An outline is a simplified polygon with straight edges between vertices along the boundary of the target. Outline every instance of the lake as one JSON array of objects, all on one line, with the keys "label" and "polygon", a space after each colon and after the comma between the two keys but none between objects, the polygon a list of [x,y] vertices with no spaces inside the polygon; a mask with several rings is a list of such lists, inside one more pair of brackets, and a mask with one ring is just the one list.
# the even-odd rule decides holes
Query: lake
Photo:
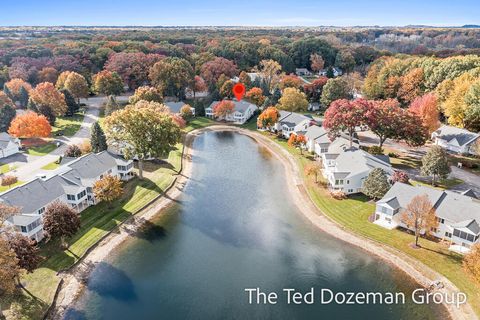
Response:
[{"label": "lake", "polygon": [[[295,206],[287,188],[283,166],[275,157],[249,137],[233,132],[208,132],[196,138],[193,144],[193,172],[183,194],[174,205],[112,253],[108,260],[96,266],[89,279],[87,288],[78,301],[66,314],[65,319],[318,319],[446,319],[444,308],[414,304],[409,298],[412,291],[418,287],[408,276],[377,258],[357,248],[325,234],[310,223]],[[336,292],[403,292],[407,298],[406,304],[396,305],[376,304],[356,305],[321,304],[319,300],[312,304],[287,304],[282,288],[293,288],[306,293],[313,286],[317,293],[324,287]],[[249,304],[245,288],[258,288],[265,291],[278,293],[278,302],[274,304]]]}]

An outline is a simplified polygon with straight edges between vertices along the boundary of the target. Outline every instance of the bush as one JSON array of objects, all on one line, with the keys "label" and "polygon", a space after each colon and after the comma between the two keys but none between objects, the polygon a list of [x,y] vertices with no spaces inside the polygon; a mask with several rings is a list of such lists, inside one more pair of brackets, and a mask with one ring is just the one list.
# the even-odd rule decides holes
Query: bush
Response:
[{"label": "bush", "polygon": [[373,155],[383,155],[384,153],[384,149],[379,146],[371,146],[368,148],[368,152]]},{"label": "bush", "polygon": [[389,157],[394,158],[399,158],[399,154],[393,152],[389,152],[388,155]]},{"label": "bush", "polygon": [[75,157],[73,158],[80,157],[82,154],[82,152],[79,146],[75,145],[69,145],[66,150],[64,156],[67,157]]},{"label": "bush", "polygon": [[7,175],[3,177],[1,181],[1,186],[10,186],[18,182],[18,178],[15,176],[11,175]]},{"label": "bush", "polygon": [[347,198],[346,194],[343,191],[339,190],[333,190],[335,191],[330,191],[330,193],[331,197],[337,200],[342,200]]},{"label": "bush", "polygon": [[395,171],[392,176],[391,175],[390,181],[392,184],[396,182],[408,183],[409,181],[409,177],[407,173],[403,171]]}]

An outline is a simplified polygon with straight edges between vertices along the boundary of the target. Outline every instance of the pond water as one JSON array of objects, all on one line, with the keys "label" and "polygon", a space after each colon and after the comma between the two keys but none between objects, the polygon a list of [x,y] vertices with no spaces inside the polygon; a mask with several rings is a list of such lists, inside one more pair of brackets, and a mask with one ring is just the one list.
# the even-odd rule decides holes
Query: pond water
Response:
[{"label": "pond water", "polygon": [[[88,280],[88,287],[78,301],[66,314],[65,319],[316,319],[324,318],[356,319],[446,319],[444,308],[413,304],[409,294],[418,287],[409,277],[374,256],[325,234],[311,225],[296,208],[288,192],[281,163],[249,137],[231,132],[207,132],[194,140],[193,168],[192,177],[176,204],[113,252],[110,258],[96,267]],[[336,292],[404,292],[407,304],[393,305],[379,304],[357,305],[320,304],[319,292],[324,287]],[[314,304],[288,305],[282,288],[293,288],[306,293],[312,287],[316,288]],[[265,291],[278,293],[278,302],[274,304],[249,304],[245,288],[258,288]]]}]

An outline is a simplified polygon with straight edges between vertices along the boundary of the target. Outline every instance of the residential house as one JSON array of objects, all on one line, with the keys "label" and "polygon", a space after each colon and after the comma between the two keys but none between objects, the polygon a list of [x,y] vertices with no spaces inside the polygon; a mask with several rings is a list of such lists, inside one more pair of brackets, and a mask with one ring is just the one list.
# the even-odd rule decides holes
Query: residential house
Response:
[{"label": "residential house", "polygon": [[[224,118],[218,120],[223,120],[234,123],[239,124],[243,124],[249,120],[259,108],[256,105],[243,100],[239,101],[233,100],[229,100],[234,103],[234,109],[233,113],[229,114]],[[219,101],[214,101],[208,106],[210,107],[205,108],[205,113],[206,117],[213,118],[215,117],[213,112],[214,106],[221,102]]]},{"label": "residential house", "polygon": [[133,162],[104,151],[97,154],[88,154],[79,158],[64,158],[60,167],[47,177],[38,177],[22,185],[18,186],[0,194],[0,201],[8,205],[20,208],[21,214],[10,217],[7,221],[14,229],[31,238],[40,241],[44,236],[42,220],[42,216],[49,204],[58,201],[71,205],[72,209],[79,213],[91,205],[96,203],[92,189],[95,182],[108,174],[117,176],[123,180],[127,180],[133,177]]},{"label": "residential house", "polygon": [[295,73],[298,76],[311,76],[312,74],[312,72],[305,68],[296,68]]},{"label": "residential house", "polygon": [[[182,101],[178,101],[180,102],[166,102],[165,105],[167,105],[171,112],[177,114],[179,114],[181,109],[186,103]],[[190,106],[190,110],[191,110],[193,116],[195,116],[195,108],[194,108]]]},{"label": "residential house", "polygon": [[468,130],[446,125],[442,125],[440,128],[432,133],[431,137],[435,144],[440,146],[445,149],[452,152],[463,154],[476,154],[474,147],[475,143],[479,140],[480,134],[468,131]]},{"label": "residential house", "polygon": [[315,152],[316,139],[321,138],[319,137],[327,136],[327,131],[321,126],[316,125],[312,125],[307,128],[305,135],[307,141],[306,145],[306,149],[310,152]]},{"label": "residential house", "polygon": [[451,191],[435,189],[430,187],[420,185],[414,186],[397,182],[392,187],[376,205],[374,223],[381,226],[389,229],[393,229],[399,227],[408,228],[402,221],[402,216],[408,205],[416,195],[426,195],[435,210],[438,222],[438,227],[432,230],[435,236],[440,239],[447,240],[450,244],[450,250],[462,253],[468,252],[471,246],[479,242],[480,232],[480,201],[474,197],[469,196],[474,194],[469,190],[463,193],[459,193]]},{"label": "residential house", "polygon": [[[353,147],[348,147],[350,142],[343,138],[337,139],[341,143],[347,144],[342,151],[333,153],[326,153],[322,154],[323,175],[328,181],[329,189],[341,191],[347,194],[351,194],[358,193],[362,191],[364,181],[373,169],[380,168],[389,176],[393,174],[393,170],[389,160],[388,156],[378,155],[373,155],[363,150]],[[332,149],[336,148],[340,149],[341,147],[338,142]]]},{"label": "residential house", "polygon": [[316,111],[320,110],[321,107],[319,103],[309,103],[307,110],[312,111]]},{"label": "residential house", "polygon": [[[343,73],[341,69],[337,67],[332,67],[334,77],[337,77],[342,75]],[[324,76],[326,76],[328,71],[328,68],[324,68],[326,69],[322,69],[319,73],[319,75]]]},{"label": "residential house", "polygon": [[3,158],[10,156],[19,152],[21,144],[20,145],[20,140],[17,138],[12,137],[12,136],[5,132],[1,132],[0,135],[0,159]]},{"label": "residential house", "polygon": [[278,121],[275,125],[273,129],[277,132],[281,131],[284,138],[288,139],[292,133],[299,134],[305,134],[308,128],[312,125],[316,123],[315,119],[314,119],[309,115],[305,115],[298,113],[285,111],[281,110],[280,113],[280,117]]},{"label": "residential house", "polygon": [[[252,83],[256,81],[258,78],[258,81],[262,80],[262,75],[258,73],[254,72],[250,72],[246,74],[249,76],[250,80]],[[230,79],[231,80],[236,83],[240,80],[238,76],[236,76]]]}]

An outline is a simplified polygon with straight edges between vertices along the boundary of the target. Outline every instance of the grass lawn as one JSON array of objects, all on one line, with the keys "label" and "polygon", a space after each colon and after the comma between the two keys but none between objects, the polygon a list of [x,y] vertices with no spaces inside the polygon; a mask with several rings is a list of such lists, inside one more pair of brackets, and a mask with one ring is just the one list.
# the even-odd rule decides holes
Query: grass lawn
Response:
[{"label": "grass lawn", "polygon": [[58,162],[57,161],[53,161],[55,162],[52,162],[42,167],[41,168],[41,169],[46,170],[54,170],[58,168],[60,166]]},{"label": "grass lawn", "polygon": [[51,152],[57,148],[56,144],[53,142],[49,142],[49,143],[42,145],[33,147],[29,147],[26,152],[30,155],[37,156],[43,156]]},{"label": "grass lawn", "polygon": [[215,123],[215,121],[209,118],[205,117],[198,116],[196,117],[195,117],[187,123],[186,127],[184,129],[186,132],[193,131],[193,130],[209,126]]},{"label": "grass lawn", "polygon": [[77,113],[72,116],[67,116],[57,117],[55,124],[52,128],[52,135],[55,136],[59,133],[64,133],[60,135],[69,137],[73,136],[80,128],[84,118],[84,113]]},{"label": "grass lawn", "polygon": [[445,190],[446,189],[450,189],[455,186],[464,183],[464,181],[460,179],[456,178],[453,178],[449,179],[442,179],[437,182],[435,187],[434,187],[429,183],[424,182],[422,181],[410,180],[411,185],[422,185],[435,188],[437,189],[441,189]]},{"label": "grass lawn", "polygon": [[243,128],[251,130],[256,130],[257,128],[257,121],[258,115],[254,115],[256,116],[252,116],[247,122],[240,126]]},{"label": "grass lawn", "polygon": [[[443,243],[420,238],[421,249],[414,249],[409,245],[414,242],[414,235],[398,230],[387,230],[368,221],[368,217],[374,212],[374,204],[366,196],[360,195],[351,196],[345,200],[336,200],[331,197],[326,189],[315,183],[313,177],[304,177],[308,193],[320,211],[352,232],[389,246],[392,250],[398,250],[419,261],[448,278],[463,292],[467,294],[471,305],[477,314],[480,314],[480,284],[473,281],[462,267],[462,256],[448,250],[448,246]],[[288,146],[285,140],[275,138],[269,135],[275,141],[294,155],[301,170],[312,160],[300,155],[298,150]],[[446,184],[460,183],[458,181],[453,181]]]},{"label": "grass lawn", "polygon": [[0,186],[0,193],[7,191],[12,188],[16,186],[20,185],[24,183],[23,181],[17,181],[16,183],[9,186]]},{"label": "grass lawn", "polygon": [[454,154],[450,154],[448,155],[450,164],[456,166],[459,162],[463,164],[462,169],[463,169],[480,176],[480,158],[475,157],[471,156],[466,156]]},{"label": "grass lawn", "polygon": [[0,164],[0,174],[4,174],[15,169],[15,166],[8,164]]}]

